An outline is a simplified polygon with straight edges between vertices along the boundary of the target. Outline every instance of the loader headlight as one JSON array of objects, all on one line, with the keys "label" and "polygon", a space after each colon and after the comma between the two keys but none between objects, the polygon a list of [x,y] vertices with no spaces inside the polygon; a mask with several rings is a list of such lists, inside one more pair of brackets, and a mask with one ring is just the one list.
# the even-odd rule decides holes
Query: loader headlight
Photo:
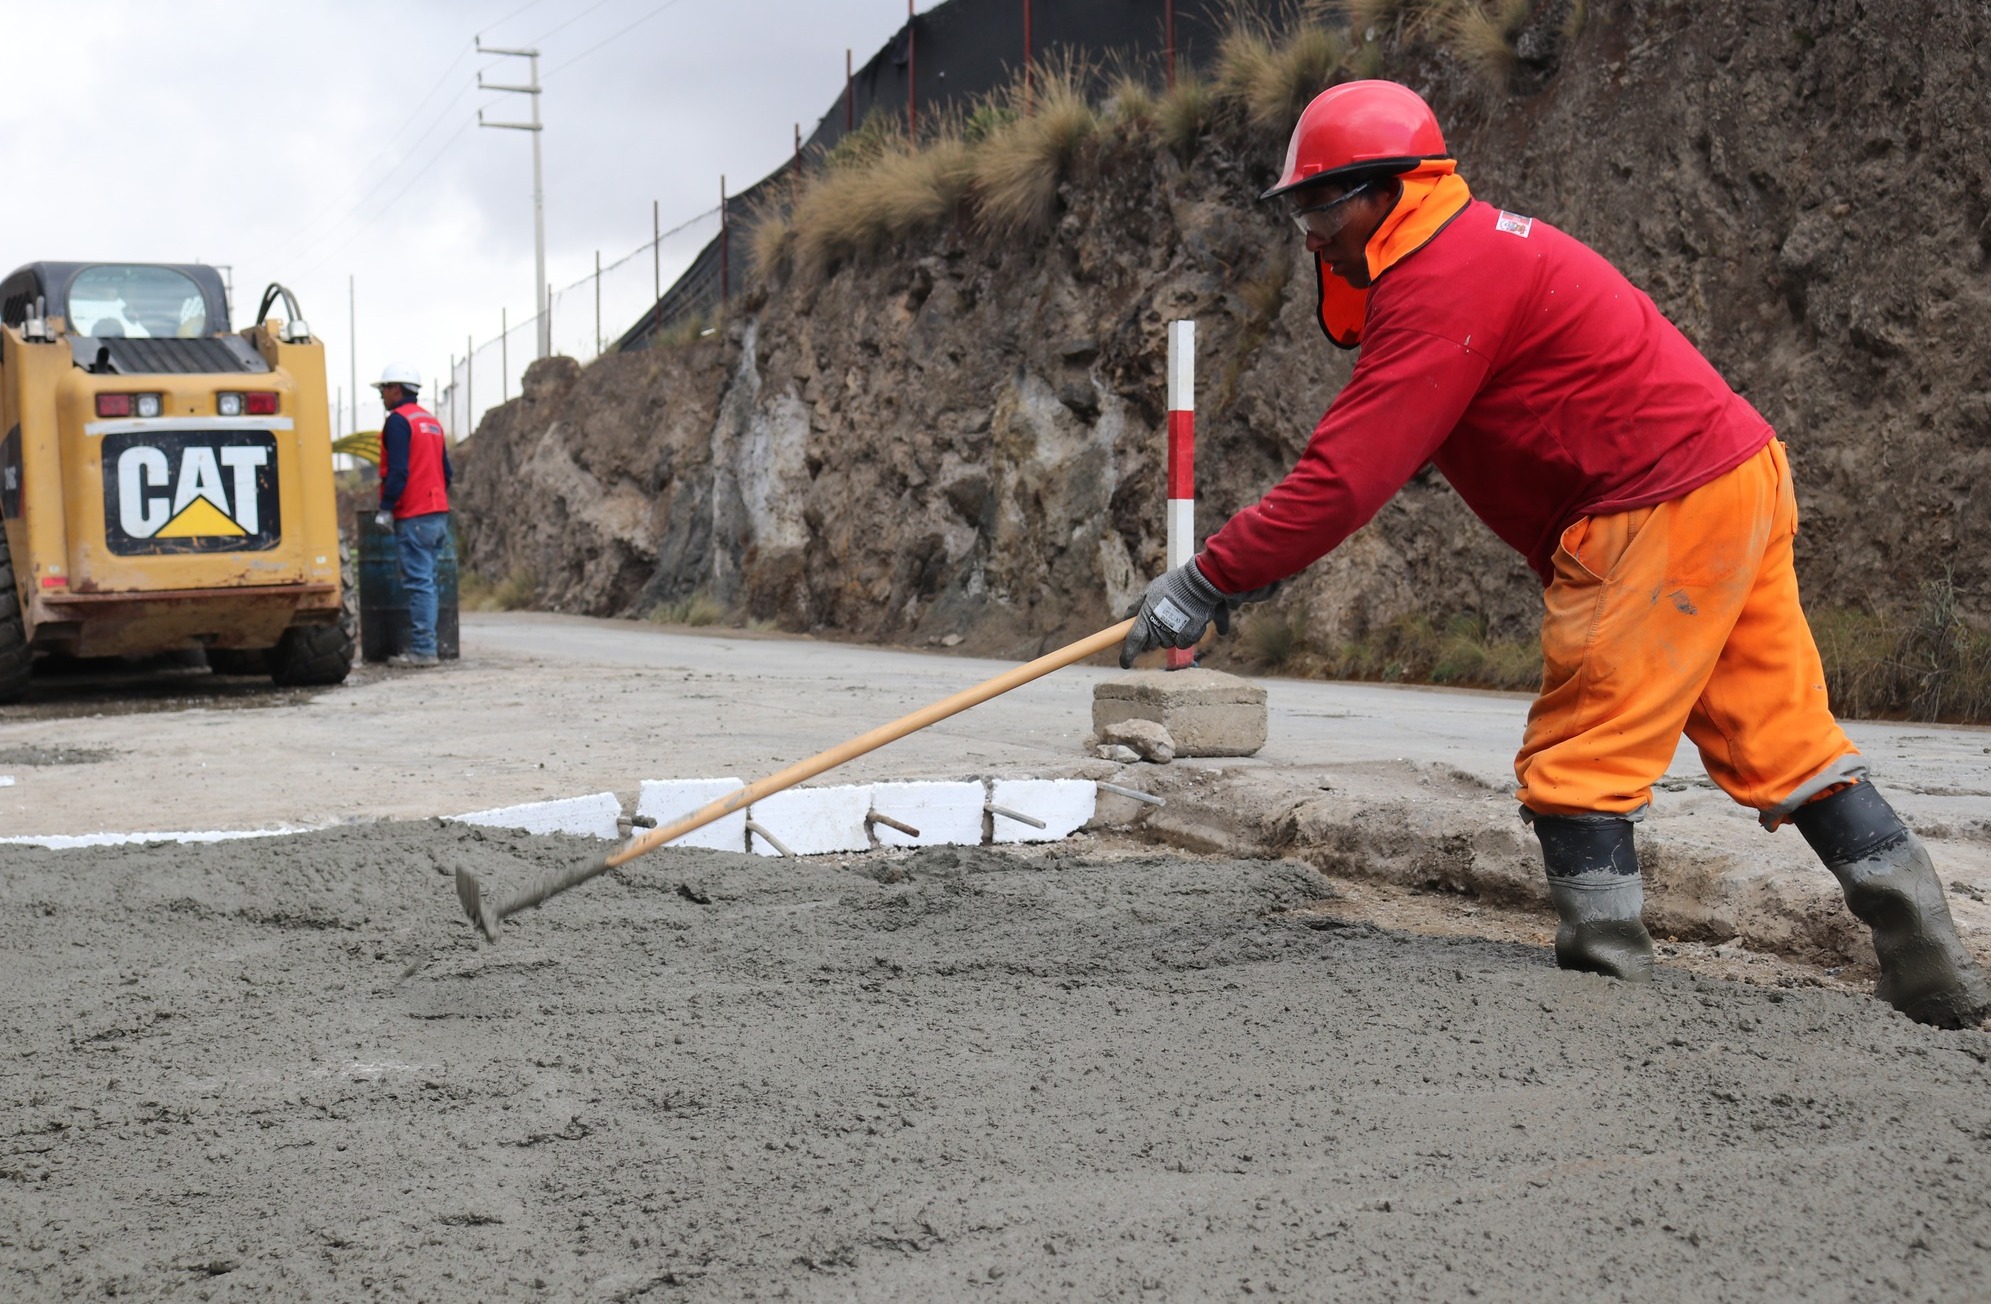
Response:
[{"label": "loader headlight", "polygon": [[139,418],[146,419],[160,417],[162,410],[162,399],[160,394],[139,394],[134,397],[134,413]]},{"label": "loader headlight", "polygon": [[243,407],[243,396],[238,393],[221,393],[217,395],[216,404],[217,415],[224,417],[236,417],[242,415]]}]

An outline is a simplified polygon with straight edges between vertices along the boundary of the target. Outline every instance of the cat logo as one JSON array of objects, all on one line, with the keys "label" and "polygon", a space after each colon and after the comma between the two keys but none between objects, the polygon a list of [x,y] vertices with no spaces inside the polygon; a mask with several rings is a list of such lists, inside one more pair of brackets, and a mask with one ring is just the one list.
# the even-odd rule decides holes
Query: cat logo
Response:
[{"label": "cat logo", "polygon": [[187,431],[126,433],[105,436],[102,453],[106,542],[113,555],[141,555],[195,552],[264,551],[278,546],[281,534],[275,439],[264,432]]}]

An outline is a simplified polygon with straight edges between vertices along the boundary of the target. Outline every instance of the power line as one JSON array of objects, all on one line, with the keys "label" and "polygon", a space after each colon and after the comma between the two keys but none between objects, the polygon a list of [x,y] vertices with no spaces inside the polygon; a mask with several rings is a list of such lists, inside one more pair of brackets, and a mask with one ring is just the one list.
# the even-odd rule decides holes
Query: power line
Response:
[{"label": "power line", "polygon": [[599,42],[560,64],[548,70],[546,77],[550,78],[554,74],[585,58],[667,10],[676,6],[682,0],[667,0],[633,22],[613,33]]},{"label": "power line", "polygon": [[612,0],[597,0],[594,4],[562,21],[533,39],[530,43],[534,46],[539,46],[550,36],[560,31],[599,9]]},{"label": "power line", "polygon": [[356,237],[380,219],[419,181],[424,179],[424,169],[475,124],[474,119],[467,119],[433,151],[399,189],[368,218],[344,230],[344,238],[316,258],[304,264],[298,274],[302,275],[320,266],[333,255],[341,251]]},{"label": "power line", "polygon": [[[335,216],[323,213],[318,218],[291,231],[279,241],[251,260],[273,260],[275,255],[299,247],[299,241],[305,241],[303,248],[310,248],[309,241],[321,238],[318,228],[326,223],[333,227],[352,213],[386,182],[401,165],[398,161],[346,210]],[[447,83],[471,48],[466,45],[409,114],[386,136],[389,141],[403,132],[414,122],[424,108]],[[467,91],[466,87],[441,108],[435,119],[406,150],[411,154]],[[390,153],[391,146],[384,146],[357,171],[363,177]]]},{"label": "power line", "polygon": [[537,6],[542,0],[528,0],[525,4],[519,6],[500,18],[486,25],[485,30],[500,26],[521,14]]}]

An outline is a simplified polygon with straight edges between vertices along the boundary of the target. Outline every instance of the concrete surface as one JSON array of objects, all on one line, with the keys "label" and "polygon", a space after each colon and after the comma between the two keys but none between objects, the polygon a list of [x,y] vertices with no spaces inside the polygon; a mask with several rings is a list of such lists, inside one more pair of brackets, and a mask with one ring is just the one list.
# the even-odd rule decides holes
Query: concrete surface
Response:
[{"label": "concrete surface", "polygon": [[0,1298],[987,1301],[1282,1299],[1368,1301],[1985,1300],[1991,1286],[1991,1035],[1925,1030],[1853,992],[1710,979],[1668,966],[1651,988],[1558,972],[1543,947],[1420,935],[1361,922],[1333,884],[1297,861],[1191,858],[1143,847],[927,849],[785,863],[690,849],[601,878],[511,922],[502,946],[479,949],[457,913],[449,875],[466,864],[504,887],[597,853],[600,844],[427,822],[346,827],[284,840],[60,852],[11,848],[0,868]]}]

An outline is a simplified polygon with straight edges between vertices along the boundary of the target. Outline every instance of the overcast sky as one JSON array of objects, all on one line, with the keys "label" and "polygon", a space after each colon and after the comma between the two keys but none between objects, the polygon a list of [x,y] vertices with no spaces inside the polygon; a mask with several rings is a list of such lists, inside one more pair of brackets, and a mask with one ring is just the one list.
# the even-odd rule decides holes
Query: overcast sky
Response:
[{"label": "overcast sky", "polygon": [[[789,157],[796,122],[808,133],[842,91],[845,47],[861,66],[906,20],[905,0],[96,0],[0,0],[0,245],[0,271],[38,259],[197,261],[232,265],[237,326],[251,319],[264,284],[286,283],[328,349],[329,386],[348,386],[347,275],[356,280],[359,385],[366,386],[388,360],[408,360],[432,376],[474,335],[479,345],[497,335],[501,306],[519,323],[534,311],[530,147],[528,133],[477,128],[476,119],[524,121],[527,97],[478,91],[475,81],[524,82],[526,61],[476,54],[472,41],[540,49],[549,281],[560,287],[591,274],[597,249],[608,262],[643,247],[620,284],[647,301],[652,201],[667,229],[716,207],[721,173],[737,192]],[[712,231],[703,223],[665,246],[664,283]],[[605,321],[610,337],[629,322]]]}]

